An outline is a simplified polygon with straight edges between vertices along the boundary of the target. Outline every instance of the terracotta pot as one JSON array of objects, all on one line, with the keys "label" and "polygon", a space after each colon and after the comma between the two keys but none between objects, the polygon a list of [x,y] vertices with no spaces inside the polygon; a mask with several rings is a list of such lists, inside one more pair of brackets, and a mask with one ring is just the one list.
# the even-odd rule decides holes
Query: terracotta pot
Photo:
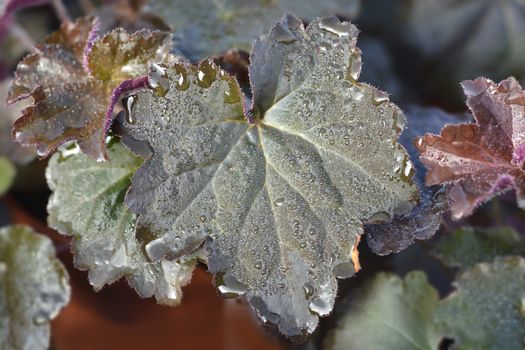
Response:
[{"label": "terracotta pot", "polygon": [[220,297],[213,286],[211,277],[201,265],[196,269],[191,284],[184,288],[183,302],[179,307],[171,308],[157,305],[153,299],[142,300],[125,282],[121,281],[104,288],[100,293],[95,293],[87,281],[87,273],[74,268],[67,238],[50,229],[43,223],[27,213],[11,199],[4,199],[12,224],[27,224],[51,238],[57,247],[60,258],[69,270],[72,287],[72,298],[70,303],[52,323],[52,349],[57,350],[153,349],[157,350],[170,349],[184,350],[235,349],[284,349],[284,345],[275,337],[269,335],[257,321],[247,306],[234,300],[226,300]]}]

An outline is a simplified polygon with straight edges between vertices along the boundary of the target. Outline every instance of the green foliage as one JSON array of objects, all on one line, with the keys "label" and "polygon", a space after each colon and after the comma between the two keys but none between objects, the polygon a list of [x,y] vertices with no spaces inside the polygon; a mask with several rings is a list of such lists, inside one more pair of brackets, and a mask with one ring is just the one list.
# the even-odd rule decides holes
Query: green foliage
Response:
[{"label": "green foliage", "polygon": [[89,280],[96,290],[125,276],[131,286],[143,297],[155,296],[161,304],[175,305],[179,303],[182,295],[181,287],[190,281],[195,261],[191,257],[181,262],[164,260],[151,263],[145,255],[144,246],[150,234],[146,229],[136,230],[136,217],[124,204],[124,197],[131,183],[131,177],[143,161],[133,155],[117,142],[112,142],[108,149],[111,160],[106,162],[96,162],[74,148],[65,149],[51,158],[47,172],[47,180],[53,193],[48,204],[49,225],[62,233],[75,238],[74,249],[75,263],[78,268],[89,271]]},{"label": "green foliage", "polygon": [[325,343],[324,350],[361,350],[378,349],[401,350],[436,350],[441,337],[436,334],[432,321],[432,317],[438,303],[438,293],[428,282],[425,274],[421,272],[411,272],[404,279],[392,274],[383,273],[379,274],[356,294],[351,296],[351,302],[344,315],[339,321],[337,327],[332,330]]},{"label": "green foliage", "polygon": [[492,262],[495,257],[513,255],[525,255],[525,246],[522,240],[515,230],[510,228],[500,228],[488,229],[464,227],[457,230],[452,233],[445,236],[439,241],[433,249],[432,253],[448,266],[458,267],[462,269],[466,269],[471,267],[480,262]]},{"label": "green foliage", "polygon": [[51,241],[46,237],[35,233],[31,228],[23,226],[0,228],[0,349],[18,349],[44,350],[49,347],[50,335],[50,327],[49,323],[69,301],[70,295],[69,278],[66,270],[55,256],[55,251]]}]

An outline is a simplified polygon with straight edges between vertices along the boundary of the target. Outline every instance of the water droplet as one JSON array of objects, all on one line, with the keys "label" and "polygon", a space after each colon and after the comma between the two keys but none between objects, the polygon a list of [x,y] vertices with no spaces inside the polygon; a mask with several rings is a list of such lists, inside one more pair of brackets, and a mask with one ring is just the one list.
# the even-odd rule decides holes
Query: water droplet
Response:
[{"label": "water droplet", "polygon": [[125,110],[126,116],[126,121],[131,124],[135,124],[136,120],[134,116],[134,108],[136,104],[138,97],[135,95],[131,95],[126,98],[125,98],[123,102]]},{"label": "water droplet", "polygon": [[232,298],[237,297],[246,293],[248,287],[244,284],[240,282],[234,277],[231,275],[226,274],[222,276],[222,278],[218,277],[219,283],[218,287],[219,291],[224,297],[228,298]]},{"label": "water droplet", "polygon": [[278,207],[281,206],[285,203],[285,199],[281,197],[279,198],[278,198],[274,201],[274,205]]},{"label": "water droplet", "polygon": [[371,216],[368,218],[367,222],[370,223],[378,223],[387,222],[391,220],[391,217],[389,213],[384,211],[380,211],[380,212],[375,213]]},{"label": "water droplet", "polygon": [[331,307],[326,301],[319,297],[316,297],[310,302],[309,307],[311,311],[319,315],[320,316],[324,316],[329,314],[331,310]]},{"label": "water droplet", "polygon": [[354,266],[352,262],[345,262],[337,265],[332,269],[333,274],[338,278],[348,278],[354,275],[355,271]]},{"label": "water droplet", "polygon": [[319,27],[324,30],[330,32],[339,36],[349,36],[353,30],[353,25],[348,22],[340,22],[337,17],[331,16],[333,17],[328,17],[321,19],[319,23]]},{"label": "water droplet", "polygon": [[375,89],[374,89],[373,93],[372,100],[375,105],[379,105],[389,101],[389,97],[388,94],[382,91]]},{"label": "water droplet", "polygon": [[205,88],[209,88],[215,81],[217,77],[217,68],[210,62],[206,60],[201,62],[198,68],[199,69],[197,75],[198,78],[197,83],[200,87]]},{"label": "water droplet", "polygon": [[303,289],[304,287],[305,297],[308,299],[313,295],[314,291],[315,291],[313,286],[309,283],[308,282],[304,284]]},{"label": "water droplet", "polygon": [[299,39],[296,36],[291,30],[280,23],[278,23],[275,27],[274,29],[275,33],[275,37],[278,42],[288,45],[293,43]]},{"label": "water droplet", "polygon": [[150,73],[148,81],[150,86],[154,89],[157,94],[162,97],[166,95],[169,90],[170,85],[165,68],[157,64],[154,63],[149,65]]}]

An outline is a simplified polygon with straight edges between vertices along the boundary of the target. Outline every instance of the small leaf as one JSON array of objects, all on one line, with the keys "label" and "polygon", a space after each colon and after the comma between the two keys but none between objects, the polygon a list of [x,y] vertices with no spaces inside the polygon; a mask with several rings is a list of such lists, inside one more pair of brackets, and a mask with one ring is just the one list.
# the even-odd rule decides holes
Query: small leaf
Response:
[{"label": "small leaf", "polygon": [[146,74],[148,60],[161,61],[170,48],[166,41],[170,39],[168,33],[141,31],[129,36],[122,29],[118,29],[96,40],[97,19],[85,17],[79,19],[74,23],[66,23],[41,44],[37,45],[37,49],[21,61],[17,68],[16,77],[9,94],[9,102],[32,97],[34,103],[23,111],[22,115],[15,123],[14,133],[16,140],[25,145],[36,145],[39,156],[46,156],[62,143],[72,140],[77,140],[80,147],[85,153],[98,160],[107,159],[104,141],[112,119],[114,91],[123,81]]},{"label": "small leaf", "polygon": [[21,349],[44,350],[49,348],[50,336],[50,327],[49,323],[69,301],[70,295],[69,279],[66,269],[55,256],[55,251],[51,242],[47,237],[37,234],[28,227],[17,226],[0,229],[0,349]]},{"label": "small leaf", "polygon": [[355,350],[382,349],[397,350],[422,349],[433,350],[437,349],[441,337],[436,334],[432,320],[433,314],[438,302],[438,293],[428,282],[424,272],[410,272],[404,279],[392,274],[383,273],[379,274],[351,298],[350,305],[336,327],[326,338],[324,350],[350,349]]},{"label": "small leaf", "polygon": [[[313,332],[318,322],[318,315],[324,316],[331,311],[337,291],[336,277],[343,278],[351,276],[358,270],[357,247],[362,231],[362,222],[371,218],[383,220],[410,210],[417,196],[417,190],[411,181],[410,162],[404,148],[396,142],[404,120],[402,112],[383,93],[368,85],[357,82],[360,70],[360,56],[356,44],[357,28],[334,17],[314,20],[306,29],[298,18],[288,15],[276,24],[268,36],[259,38],[255,44],[249,69],[254,95],[253,108],[243,114],[244,97],[235,79],[207,60],[196,67],[184,64],[154,65],[148,80],[153,89],[140,91],[128,97],[128,121],[122,124],[125,144],[136,150],[138,142],[147,143],[151,155],[134,176],[125,202],[139,215],[139,226],[149,227],[157,238],[146,246],[149,257],[157,261],[167,255],[183,256],[205,243],[209,268],[223,294],[232,296],[244,294],[262,320],[276,324],[281,332],[289,336],[298,336]],[[137,152],[145,154],[143,146]]]},{"label": "small leaf", "polygon": [[10,161],[10,160],[4,157],[0,156],[0,197],[8,191],[12,184],[16,173],[16,169]]},{"label": "small leaf", "polygon": [[518,205],[525,209],[525,174],[522,169],[525,158],[525,94],[515,79],[510,78],[498,84],[484,78],[479,78],[474,81],[467,81],[462,84],[468,98],[467,103],[475,119],[477,124],[446,125],[439,136],[427,134],[415,140],[415,145],[420,153],[420,159],[428,169],[426,180],[427,185],[450,184],[448,192],[453,218],[459,219],[471,214],[477,206],[489,200],[496,195],[513,188],[517,190]]},{"label": "small leaf", "polygon": [[82,154],[75,154],[78,148],[66,148],[52,157],[46,174],[49,185],[53,192],[48,205],[49,225],[64,234],[75,237],[74,247],[75,263],[78,268],[89,271],[89,280],[96,290],[125,276],[131,286],[143,297],[155,296],[161,304],[178,305],[182,294],[181,287],[190,281],[195,262],[193,258],[184,259],[180,262],[164,260],[152,263],[145,255],[144,248],[151,234],[145,229],[136,231],[136,216],[124,206],[124,196],[130,185],[132,175],[143,162],[117,143],[113,142],[108,149],[111,160],[106,162],[97,162]]},{"label": "small leaf", "polygon": [[497,256],[520,255],[525,255],[525,245],[516,231],[510,228],[485,229],[465,227],[457,230],[443,237],[433,249],[432,254],[436,256],[447,265],[464,269],[469,268],[480,262],[492,262]]},{"label": "small leaf", "polygon": [[497,258],[491,263],[481,263],[463,273],[455,284],[456,290],[441,302],[435,313],[436,328],[443,334],[454,340],[459,349],[523,349],[525,345],[525,319],[523,311],[525,307],[525,260],[520,257],[507,257],[503,258]]},{"label": "small leaf", "polygon": [[424,108],[412,106],[408,112],[408,126],[401,135],[399,141],[408,150],[416,172],[415,179],[420,189],[420,203],[407,214],[397,216],[390,222],[378,224],[367,224],[365,228],[367,233],[367,241],[369,246],[376,254],[385,255],[398,252],[406,248],[416,240],[423,240],[431,238],[440,227],[443,215],[448,209],[448,201],[446,193],[446,187],[438,185],[429,187],[425,186],[424,181],[426,169],[419,160],[418,153],[413,144],[413,139],[418,135],[428,132],[439,132],[444,125],[458,123],[466,120],[466,116],[449,114],[437,108]]},{"label": "small leaf", "polygon": [[359,10],[361,0],[305,0],[301,1],[293,0],[223,0],[219,1],[203,0],[151,0],[144,11],[160,17],[171,26],[175,33],[174,41],[175,49],[191,60],[196,62],[208,57],[224,53],[231,49],[238,49],[249,51],[253,41],[260,33],[265,32],[286,13],[294,13],[308,21],[320,16],[337,14],[349,19],[355,17]]}]

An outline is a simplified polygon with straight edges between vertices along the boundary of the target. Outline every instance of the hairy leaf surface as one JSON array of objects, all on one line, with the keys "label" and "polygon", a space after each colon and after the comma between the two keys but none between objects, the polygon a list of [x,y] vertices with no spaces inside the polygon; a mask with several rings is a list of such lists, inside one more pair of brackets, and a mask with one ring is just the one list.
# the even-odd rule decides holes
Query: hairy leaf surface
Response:
[{"label": "hairy leaf surface", "polygon": [[195,262],[191,257],[182,261],[166,261],[150,262],[144,252],[144,244],[149,234],[148,229],[136,230],[136,216],[124,204],[124,196],[130,185],[132,175],[143,162],[117,143],[112,143],[108,149],[111,161],[97,162],[82,154],[75,154],[75,148],[65,149],[51,158],[46,176],[50,187],[53,192],[48,205],[49,225],[62,233],[75,238],[74,247],[75,263],[78,268],[89,271],[89,280],[96,290],[125,276],[131,286],[143,297],[155,296],[159,303],[171,305],[178,304],[182,295],[181,288],[190,281]]},{"label": "hairy leaf surface", "polygon": [[111,121],[113,108],[120,92],[118,88],[123,81],[146,74],[148,60],[161,61],[169,47],[170,35],[159,32],[140,31],[132,35],[118,29],[95,41],[98,23],[95,18],[79,18],[75,23],[66,23],[41,44],[38,44],[36,50],[21,61],[17,68],[16,77],[9,94],[9,102],[32,97],[34,103],[23,111],[22,115],[15,123],[14,133],[16,140],[25,145],[35,145],[40,156],[46,156],[62,143],[76,139],[81,149],[93,158],[99,160],[106,159],[107,155],[104,142]]},{"label": "hairy leaf surface", "polygon": [[510,78],[498,84],[484,78],[479,78],[474,81],[467,81],[462,84],[468,98],[467,103],[476,121],[476,124],[447,125],[442,130],[440,135],[427,134],[415,140],[415,145],[420,153],[421,162],[429,169],[426,178],[427,185],[450,184],[448,195],[451,202],[452,216],[457,219],[470,215],[478,205],[487,201],[499,193],[515,188],[519,207],[525,208],[525,174],[523,170],[523,163],[525,159],[525,93],[515,79]]},{"label": "hairy leaf surface", "polygon": [[50,327],[49,323],[69,301],[70,295],[69,277],[65,268],[55,256],[55,251],[51,242],[47,237],[37,234],[28,227],[17,226],[0,229],[0,349],[25,349],[44,350],[49,348],[50,334]]},{"label": "hairy leaf surface", "polygon": [[356,294],[350,301],[350,305],[336,327],[328,336],[324,346],[324,350],[359,350],[378,349],[401,350],[433,350],[437,349],[441,337],[436,334],[432,321],[434,311],[438,303],[438,292],[428,283],[425,273],[417,271],[409,273],[403,280],[395,275],[383,273],[379,274]]},{"label": "hairy leaf surface", "polygon": [[457,347],[461,349],[521,349],[525,347],[525,318],[523,313],[525,300],[525,260],[520,257],[506,257],[504,258],[497,258],[491,263],[481,263],[463,273],[455,283],[456,290],[441,302],[435,313],[436,328],[444,335],[455,340]]},{"label": "hairy leaf surface", "polygon": [[454,232],[443,237],[433,249],[432,254],[436,256],[447,265],[464,269],[471,267],[480,262],[492,262],[497,256],[520,255],[524,255],[525,251],[525,245],[516,231],[510,228],[496,228],[492,229],[472,228],[467,227],[459,229]]},{"label": "hairy leaf surface", "polygon": [[167,23],[171,26],[175,33],[174,48],[193,61],[197,61],[215,55],[221,54],[231,49],[241,49],[249,52],[252,43],[255,38],[267,30],[286,13],[293,13],[306,20],[310,21],[319,16],[338,14],[348,19],[354,18],[360,8],[360,0],[305,0],[301,1],[293,0],[195,0],[191,1],[183,0],[152,0],[146,8],[147,12],[160,16]]},{"label": "hairy leaf surface", "polygon": [[249,69],[254,97],[252,109],[243,114],[243,96],[236,80],[206,60],[197,67],[179,64],[166,66],[154,65],[148,81],[154,89],[141,91],[127,99],[128,122],[123,125],[126,143],[135,150],[138,141],[147,142],[152,153],[135,175],[126,202],[139,216],[139,224],[150,228],[158,236],[145,247],[149,256],[156,261],[167,255],[180,256],[192,251],[206,240],[208,265],[222,293],[228,295],[244,294],[262,320],[276,324],[283,334],[294,336],[312,332],[317,326],[319,316],[331,312],[337,289],[336,277],[349,277],[358,270],[357,248],[364,220],[383,220],[410,209],[417,195],[407,154],[397,140],[405,118],[398,107],[388,101],[387,96],[370,86],[357,82],[360,70],[360,51],[355,47],[357,32],[355,27],[334,17],[314,21],[305,29],[298,17],[286,16],[265,36],[256,40]]}]

